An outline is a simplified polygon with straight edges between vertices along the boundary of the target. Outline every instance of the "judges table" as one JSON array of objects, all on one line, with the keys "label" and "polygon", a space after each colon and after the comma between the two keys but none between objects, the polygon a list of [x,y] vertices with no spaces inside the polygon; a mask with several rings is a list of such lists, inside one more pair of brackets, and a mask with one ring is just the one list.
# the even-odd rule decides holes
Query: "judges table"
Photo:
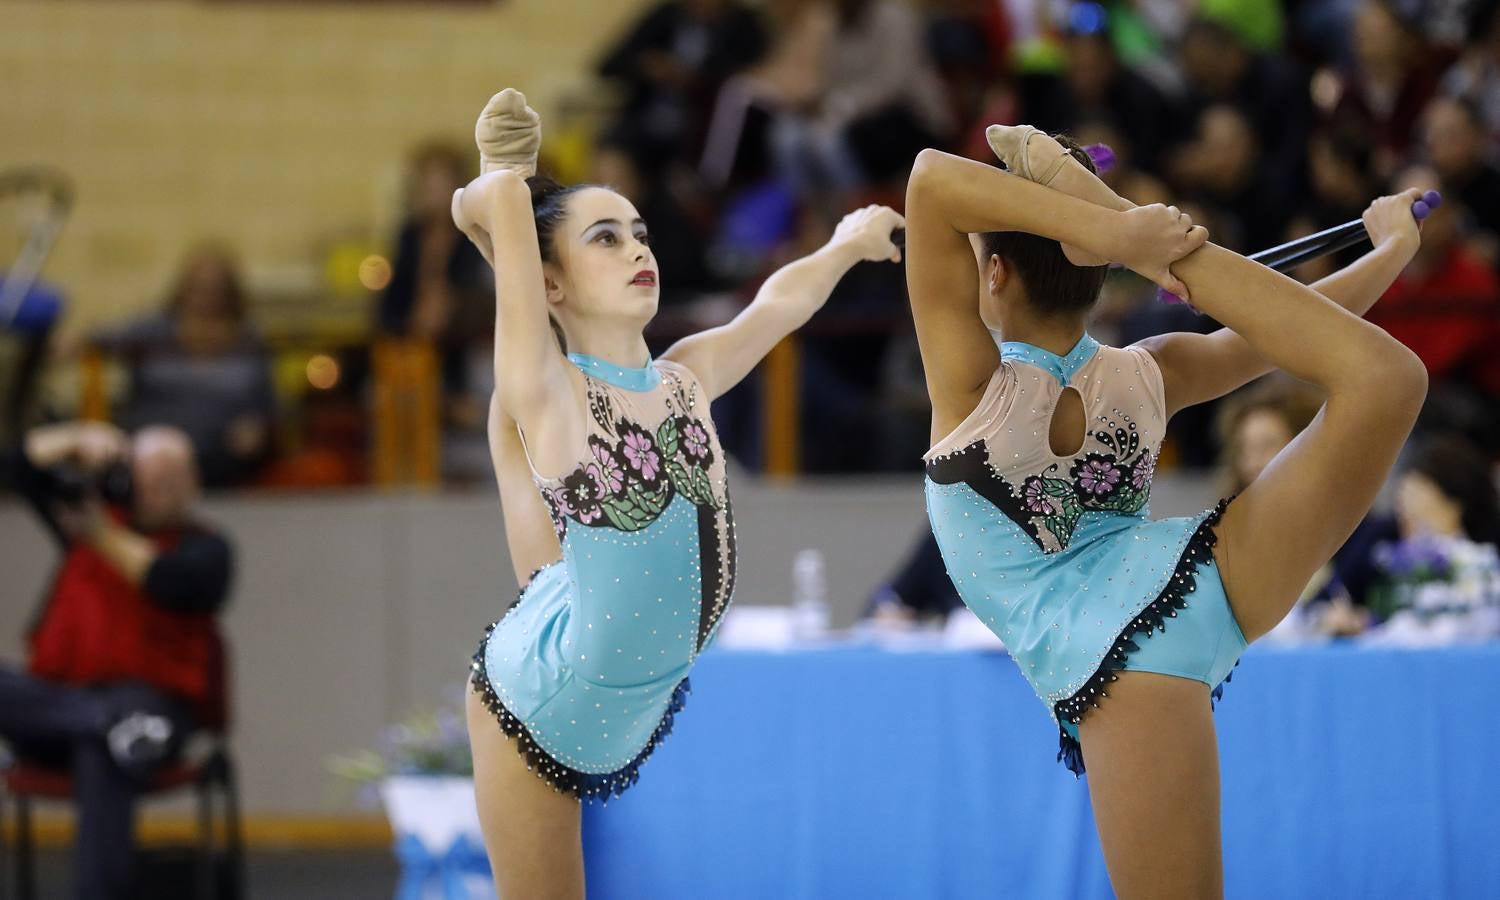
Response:
[{"label": "judges table", "polygon": [[[1092,821],[1086,784],[1055,762],[1056,729],[1012,662],[1001,653],[830,647],[782,652],[710,650],[693,672],[693,692],[675,730],[643,768],[640,785],[584,817],[590,898],[1101,898],[1112,897]],[[1500,644],[1418,651],[1346,647],[1252,650],[1243,660],[1218,707],[1226,894],[1229,898],[1500,898]]]}]

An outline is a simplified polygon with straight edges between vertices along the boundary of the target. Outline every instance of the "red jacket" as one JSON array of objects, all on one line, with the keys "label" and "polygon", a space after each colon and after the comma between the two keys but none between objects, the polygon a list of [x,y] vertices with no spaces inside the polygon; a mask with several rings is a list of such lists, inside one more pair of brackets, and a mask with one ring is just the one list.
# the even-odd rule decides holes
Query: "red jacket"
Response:
[{"label": "red jacket", "polygon": [[[30,636],[30,671],[38,676],[70,684],[81,685],[134,680],[144,682],[191,702],[206,725],[223,722],[223,647],[213,613],[173,611],[154,603],[141,588],[131,584],[94,547],[76,543],[68,548],[40,620]],[[170,551],[184,538],[181,531],[149,537],[161,552]]]},{"label": "red jacket", "polygon": [[1500,394],[1500,360],[1495,351],[1500,338],[1500,287],[1493,269],[1458,243],[1448,250],[1440,264],[1420,277],[1408,272],[1399,277],[1366,318],[1383,328],[1417,354],[1426,365],[1435,383],[1450,378],[1471,378],[1489,392]]}]

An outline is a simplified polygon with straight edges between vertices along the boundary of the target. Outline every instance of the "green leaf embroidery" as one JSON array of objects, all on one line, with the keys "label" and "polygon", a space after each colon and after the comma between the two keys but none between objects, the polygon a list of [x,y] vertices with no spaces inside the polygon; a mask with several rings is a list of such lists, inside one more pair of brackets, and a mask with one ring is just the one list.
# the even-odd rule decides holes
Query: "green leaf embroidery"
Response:
[{"label": "green leaf embroidery", "polygon": [[702,468],[694,466],[690,470],[690,475],[692,490],[689,496],[697,505],[715,506],[714,498],[711,483],[707,474]]},{"label": "green leaf embroidery", "polygon": [[1044,519],[1044,525],[1056,538],[1061,547],[1067,547],[1080,517],[1077,513],[1049,516]]},{"label": "green leaf embroidery", "polygon": [[1043,490],[1047,495],[1062,498],[1076,498],[1076,490],[1070,481],[1064,479],[1042,478]]},{"label": "green leaf embroidery", "polygon": [[658,448],[664,460],[672,460],[677,456],[679,448],[679,433],[677,423],[674,418],[669,417],[662,422],[658,429],[656,436]]},{"label": "green leaf embroidery", "polygon": [[626,490],[626,495],[629,499],[639,510],[641,514],[649,520],[653,520],[658,517],[666,506],[670,496],[670,490],[666,484],[653,491],[648,491],[640,483],[631,483]]},{"label": "green leaf embroidery", "polygon": [[696,505],[715,506],[711,482],[706,472],[700,467],[692,465],[684,465],[674,459],[667,464],[666,470],[672,486],[687,499]]},{"label": "green leaf embroidery", "polygon": [[1149,494],[1149,490],[1142,490],[1138,491],[1131,487],[1127,486],[1121,488],[1112,496],[1107,499],[1096,504],[1095,508],[1126,513],[1133,513],[1138,511],[1144,506]]},{"label": "green leaf embroidery", "polygon": [[650,519],[643,516],[636,505],[620,498],[612,497],[604,499],[602,506],[603,511],[614,527],[622,531],[634,531],[639,530],[650,523]]},{"label": "green leaf embroidery", "polygon": [[675,460],[667,462],[666,469],[669,481],[676,490],[691,498],[691,486],[690,477],[685,466]]}]

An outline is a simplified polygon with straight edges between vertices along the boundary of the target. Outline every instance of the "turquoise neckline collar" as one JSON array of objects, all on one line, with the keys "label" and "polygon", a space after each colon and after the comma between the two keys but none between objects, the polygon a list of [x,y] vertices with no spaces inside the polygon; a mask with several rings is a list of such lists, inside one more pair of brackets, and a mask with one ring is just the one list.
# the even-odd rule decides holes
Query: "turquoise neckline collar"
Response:
[{"label": "turquoise neckline collar", "polygon": [[640,392],[652,390],[660,384],[661,376],[649,356],[645,366],[638,368],[626,368],[585,354],[571,353],[567,358],[583,372],[589,376],[625,390]]},{"label": "turquoise neckline collar", "polygon": [[1077,372],[1098,352],[1100,344],[1086,332],[1065,356],[1060,356],[1043,348],[1021,341],[1006,341],[1000,344],[1003,360],[1019,360],[1048,372],[1063,386],[1067,386]]}]

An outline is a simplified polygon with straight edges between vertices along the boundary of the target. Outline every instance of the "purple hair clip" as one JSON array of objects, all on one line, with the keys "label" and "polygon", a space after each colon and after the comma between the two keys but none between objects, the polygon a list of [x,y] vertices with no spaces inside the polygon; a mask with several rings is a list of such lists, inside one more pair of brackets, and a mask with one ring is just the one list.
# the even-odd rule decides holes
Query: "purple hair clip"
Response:
[{"label": "purple hair clip", "polygon": [[1113,168],[1116,162],[1116,157],[1113,151],[1106,143],[1095,143],[1082,148],[1093,161],[1096,168],[1101,175]]},{"label": "purple hair clip", "polygon": [[1179,296],[1163,288],[1158,287],[1156,296],[1159,301],[1168,305],[1183,306],[1195,313],[1199,313],[1199,310],[1190,303]]}]

